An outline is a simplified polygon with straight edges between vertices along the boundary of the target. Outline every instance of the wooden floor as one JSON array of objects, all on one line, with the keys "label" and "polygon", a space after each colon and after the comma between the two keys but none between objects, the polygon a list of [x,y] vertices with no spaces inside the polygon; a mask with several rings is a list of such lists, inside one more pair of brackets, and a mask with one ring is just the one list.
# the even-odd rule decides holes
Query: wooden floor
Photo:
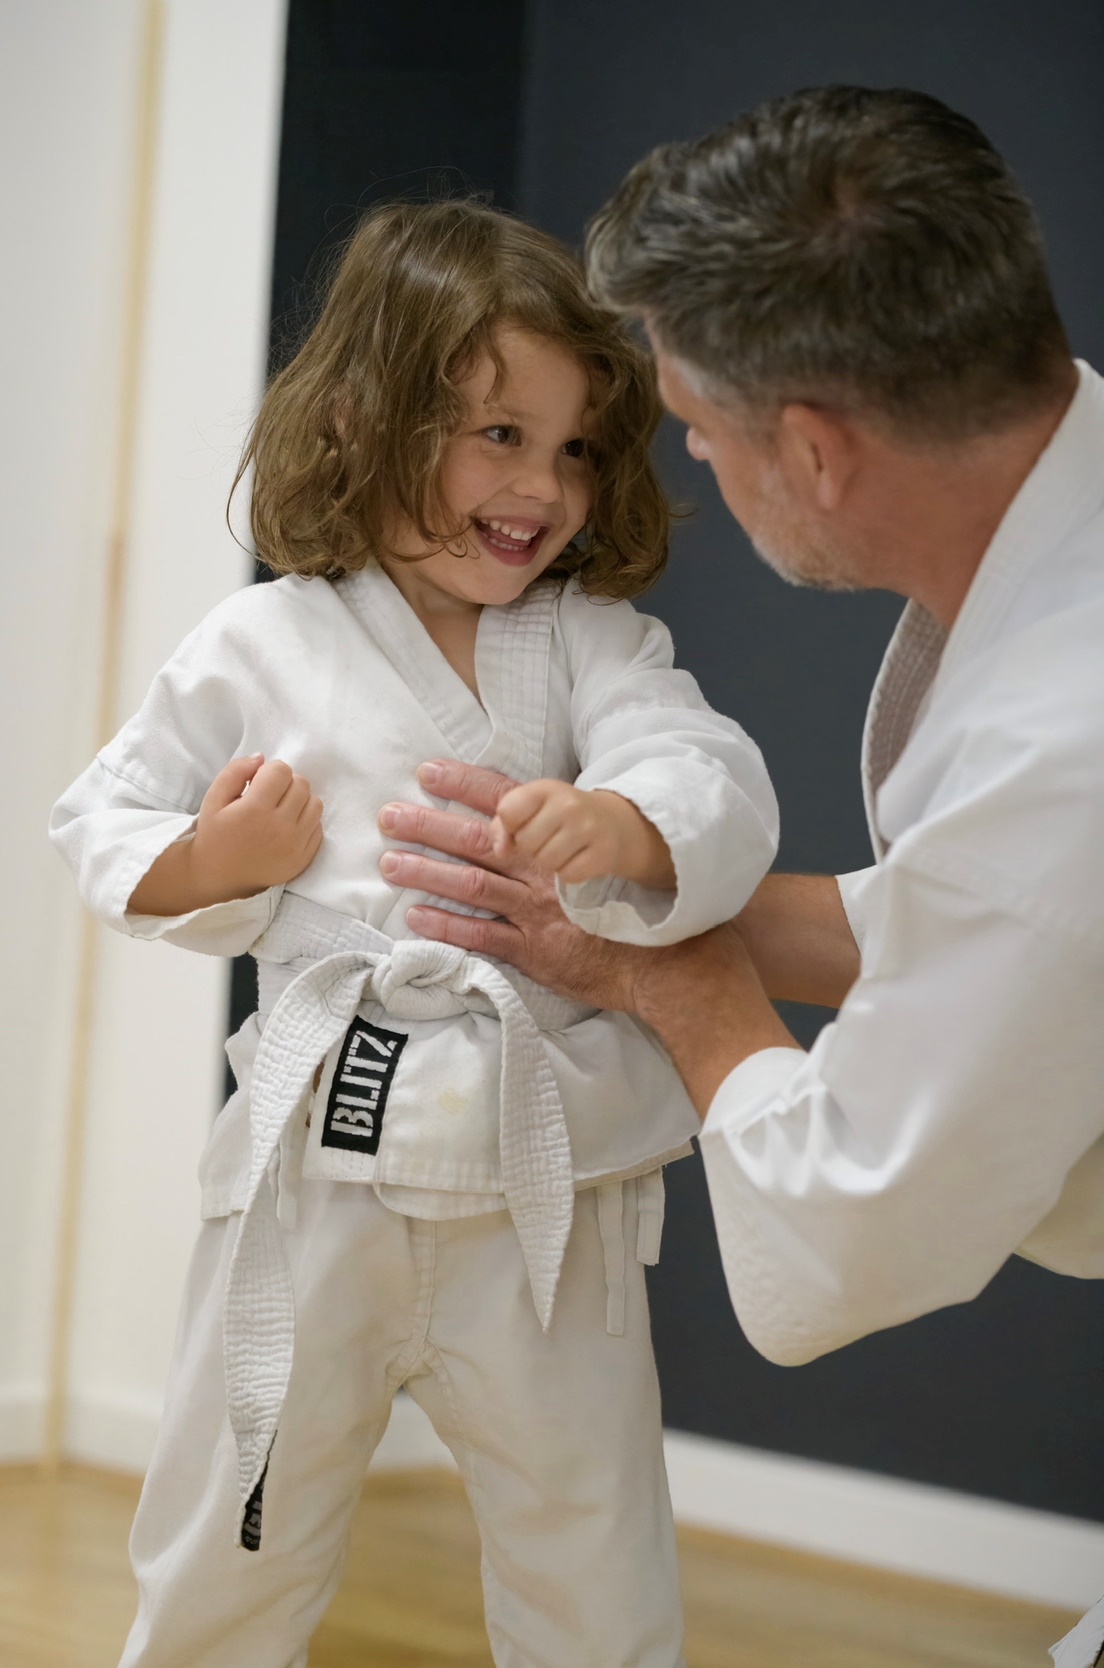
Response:
[{"label": "wooden floor", "polygon": [[[1045,1648],[1072,1623],[1066,1612],[1008,1602],[691,1530],[680,1535],[688,1629],[687,1668],[1051,1668]],[[442,1472],[385,1473],[369,1480],[357,1518],[345,1580],[313,1642],[310,1668],[491,1668],[482,1626],[476,1533],[458,1482]],[[137,1491],[134,1481],[73,1467],[51,1483],[31,1468],[0,1468],[0,1663],[5,1668],[114,1668],[133,1611],[133,1588],[126,1558],[126,1540]]]}]

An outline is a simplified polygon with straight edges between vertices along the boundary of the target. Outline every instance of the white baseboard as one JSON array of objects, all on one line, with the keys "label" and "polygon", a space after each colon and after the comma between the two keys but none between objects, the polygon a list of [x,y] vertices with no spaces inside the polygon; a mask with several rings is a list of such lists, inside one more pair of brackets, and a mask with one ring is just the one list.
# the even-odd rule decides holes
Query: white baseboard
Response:
[{"label": "white baseboard", "polygon": [[680,1521],[862,1564],[1036,1602],[1084,1610],[1104,1593],[1104,1526],[933,1487],[670,1431],[665,1442],[674,1513]]},{"label": "white baseboard", "polygon": [[394,1399],[387,1429],[371,1461],[371,1471],[408,1469],[426,1467],[456,1469],[452,1454],[435,1432],[428,1418],[408,1394],[401,1392]]},{"label": "white baseboard", "polygon": [[160,1406],[152,1402],[110,1400],[84,1397],[70,1403],[66,1429],[66,1454],[73,1461],[143,1475],[150,1461],[160,1418]]},{"label": "white baseboard", "polygon": [[[666,1456],[675,1516],[681,1522],[896,1572],[1071,1609],[1087,1609],[1104,1591],[1104,1526],[941,1489],[668,1430]],[[86,1399],[71,1408],[68,1443],[70,1457],[88,1463],[140,1474],[149,1462],[159,1411],[144,1404],[123,1405]],[[413,1399],[401,1393],[395,1400],[388,1429],[372,1461],[373,1471],[454,1466],[453,1458]],[[0,1393],[0,1462],[12,1463],[37,1458],[42,1434],[42,1394],[29,1387]]]},{"label": "white baseboard", "polygon": [[[1070,1609],[1085,1609],[1104,1592],[1104,1526],[941,1489],[668,1430],[664,1443],[675,1519],[742,1537],[819,1553],[837,1559]],[[373,1461],[374,1470],[455,1464],[422,1412],[408,1396],[395,1400],[388,1431]]]},{"label": "white baseboard", "polygon": [[41,1454],[44,1436],[44,1395],[40,1386],[26,1385],[10,1387],[0,1391],[0,1463],[16,1464],[37,1460]]}]

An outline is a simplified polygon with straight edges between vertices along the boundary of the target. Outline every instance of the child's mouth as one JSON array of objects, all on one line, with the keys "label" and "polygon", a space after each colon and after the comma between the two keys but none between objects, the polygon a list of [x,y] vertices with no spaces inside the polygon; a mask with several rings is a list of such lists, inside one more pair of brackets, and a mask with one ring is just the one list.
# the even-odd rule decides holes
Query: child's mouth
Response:
[{"label": "child's mouth", "polygon": [[533,560],[548,529],[545,525],[519,520],[473,518],[473,525],[482,545],[497,559],[508,565],[524,566]]}]

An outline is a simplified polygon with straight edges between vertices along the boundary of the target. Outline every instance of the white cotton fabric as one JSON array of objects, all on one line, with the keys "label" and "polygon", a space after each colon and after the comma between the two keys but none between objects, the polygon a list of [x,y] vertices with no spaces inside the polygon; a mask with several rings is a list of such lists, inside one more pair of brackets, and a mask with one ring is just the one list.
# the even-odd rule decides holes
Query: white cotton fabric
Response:
[{"label": "white cotton fabric", "polygon": [[[219,955],[244,953],[271,927],[284,888],[170,919],[127,913],[128,897],[157,854],[190,833],[205,789],[229,758],[255,752],[282,758],[307,777],[325,804],[323,845],[310,867],[285,890],[401,941],[412,938],[404,914],[425,895],[392,887],[379,875],[379,856],[396,843],[378,832],[376,814],[390,800],[441,804],[420,787],[414,771],[424,760],[453,756],[523,779],[558,777],[622,793],[656,821],[671,848],[677,892],[659,894],[617,879],[563,888],[564,909],[586,930],[631,943],[666,944],[696,934],[737,913],[769,866],[777,844],[777,806],[758,750],[736,723],[711,711],[690,675],[674,669],[668,631],[627,604],[586,598],[575,586],[539,582],[508,607],[483,609],[475,659],[482,705],[452,669],[382,569],[372,565],[335,582],[289,578],[237,592],[205,619],[158,676],[141,709],[59,801],[50,826],[90,909],[119,931]],[[393,1205],[436,1217],[502,1208],[503,1190],[497,1151],[500,1028],[495,1017],[469,1012],[452,1019],[452,1091],[444,1100],[420,1091],[418,1049],[406,1048],[392,1089],[374,1179]],[[629,1016],[578,1010],[575,1024],[542,1028],[568,1125],[576,1184],[641,1171],[682,1151],[698,1123],[676,1075],[651,1035]],[[202,1165],[204,1215],[242,1208],[249,1186],[248,1080],[260,1029],[251,1021],[230,1047],[242,1091],[223,1112]],[[401,1023],[432,1053],[433,1021]]]},{"label": "white cotton fabric", "polygon": [[840,1012],[809,1052],[769,1049],[738,1066],[720,1087],[703,1128],[702,1145],[732,1301],[751,1340],[774,1361],[796,1363],[927,1311],[975,1296],[1014,1250],[1062,1273],[1104,1277],[1104,461],[1104,380],[1081,364],[1079,388],[1062,424],[1007,511],[950,634],[914,603],[906,607],[872,696],[864,747],[864,778],[876,866],[840,879],[841,898],[862,952],[862,972]]},{"label": "white cotton fabric", "polygon": [[581,1192],[566,1250],[554,1323],[546,1333],[537,1320],[517,1235],[506,1212],[432,1223],[388,1211],[371,1188],[302,1181],[296,1230],[284,1235],[301,1339],[264,1493],[262,1542],[255,1553],[234,1544],[238,1509],[238,1459],[230,1429],[222,1369],[223,1296],[237,1231],[234,1218],[205,1222],[189,1276],[163,1419],[130,1541],[140,1605],[120,1668],[306,1668],[309,1637],[338,1585],[351,1516],[397,1389],[405,1385],[454,1454],[479,1525],[487,1631],[496,1668],[683,1668],[678,1575],[643,1270],[632,1250],[651,1246],[658,1188],[650,1181]]},{"label": "white cotton fabric", "polygon": [[[670,846],[678,888],[662,895],[617,880],[562,890],[563,907],[588,930],[638,943],[669,944],[735,914],[770,863],[777,835],[776,805],[759,754],[740,727],[709,710],[690,677],[673,669],[669,634],[626,604],[594,603],[575,588],[538,583],[512,606],[482,611],[475,653],[482,705],[453,671],[386,575],[376,565],[334,583],[291,578],[239,593],[208,617],[158,676],[142,708],[57,805],[51,827],[90,908],[119,930],[219,955],[252,950],[259,962],[261,1006],[229,1045],[239,1089],[222,1113],[201,1164],[204,1217],[241,1212],[225,1297],[223,1362],[243,1513],[268,1464],[296,1355],[296,1313],[284,1239],[296,1223],[298,1178],[370,1184],[390,1208],[433,1221],[510,1211],[541,1327],[549,1328],[578,1188],[632,1179],[685,1152],[697,1120],[667,1057],[635,1019],[579,1007],[482,958],[413,937],[404,911],[422,895],[398,891],[380,877],[377,811],[391,799],[428,800],[414,773],[423,760],[450,755],[525,779],[555,775],[622,792],[658,823]],[[191,832],[204,791],[229,758],[259,751],[304,773],[325,804],[324,842],[312,865],[289,886],[167,920],[128,913],[130,893],[156,855]],[[348,1026],[356,1015],[408,1036],[391,1086],[376,1155],[325,1149],[312,1111],[311,1082],[328,1053],[316,1105]],[[717,880],[711,871],[725,850],[743,853]],[[614,1313],[622,1280],[607,1267]]]},{"label": "white cotton fabric", "polygon": [[[271,1171],[289,1156],[284,1145],[308,1096],[320,1055],[336,1049],[367,998],[389,1018],[442,1021],[475,1009],[497,1019],[500,1028],[499,1149],[503,1196],[518,1235],[539,1322],[548,1330],[574,1208],[571,1150],[562,1104],[536,1021],[509,979],[486,961],[444,944],[421,940],[391,941],[374,929],[299,898],[283,897],[273,925],[253,948],[263,970],[277,969],[281,992],[263,1017],[250,1088],[251,1158],[248,1190],[232,1259],[226,1294],[224,1353],[230,1421],[238,1443],[243,1508],[265,1471],[287,1392],[295,1345],[295,1310],[281,1227],[295,1225],[298,1210],[281,1210],[281,1195],[298,1187],[296,1178]],[[373,1159],[360,1153],[318,1147],[304,1174],[345,1181],[371,1181]],[[433,1081],[423,1065],[418,1069],[424,1093],[432,1092]],[[325,1072],[313,1104],[325,1107]],[[316,1135],[324,1120],[320,1111],[309,1126]],[[330,1172],[319,1160],[334,1158]]]}]

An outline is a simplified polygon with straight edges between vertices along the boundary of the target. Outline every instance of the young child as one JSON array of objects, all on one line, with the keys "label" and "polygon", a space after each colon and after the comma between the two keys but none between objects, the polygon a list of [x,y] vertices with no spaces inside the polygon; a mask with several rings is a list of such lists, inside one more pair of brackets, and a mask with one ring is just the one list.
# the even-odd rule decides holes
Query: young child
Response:
[{"label": "young child", "polygon": [[629,606],[664,564],[668,513],[647,457],[659,410],[651,365],[617,322],[590,300],[576,260],[554,240],[484,206],[452,202],[377,209],[352,238],[316,329],[266,395],[248,451],[256,548],[285,577],[232,595],[184,641],[133,718],[57,805],[52,828],[90,908],[119,931],[223,956],[251,950],[259,966],[259,1008],[227,1047],[239,1083],[202,1158],[203,1216],[159,1438],[133,1532],[141,1608],[122,1660],[127,1668],[303,1668],[311,1633],[338,1582],[350,1514],[397,1389],[405,1384],[455,1454],[481,1529],[487,1627],[498,1668],[675,1668],[681,1660],[679,1599],[643,1270],[658,1255],[663,1163],[684,1153],[697,1122],[665,1054],[630,1016],[580,1008],[503,967],[413,935],[405,914],[425,897],[395,889],[380,873],[389,801],[431,800],[416,774],[423,761],[450,756],[498,769],[524,783],[502,802],[500,833],[556,875],[565,912],[586,931],[637,944],[673,943],[734,915],[768,867],[776,844],[776,804],[758,752],[737,724],[710,711],[690,676],[674,669],[667,630]]}]

